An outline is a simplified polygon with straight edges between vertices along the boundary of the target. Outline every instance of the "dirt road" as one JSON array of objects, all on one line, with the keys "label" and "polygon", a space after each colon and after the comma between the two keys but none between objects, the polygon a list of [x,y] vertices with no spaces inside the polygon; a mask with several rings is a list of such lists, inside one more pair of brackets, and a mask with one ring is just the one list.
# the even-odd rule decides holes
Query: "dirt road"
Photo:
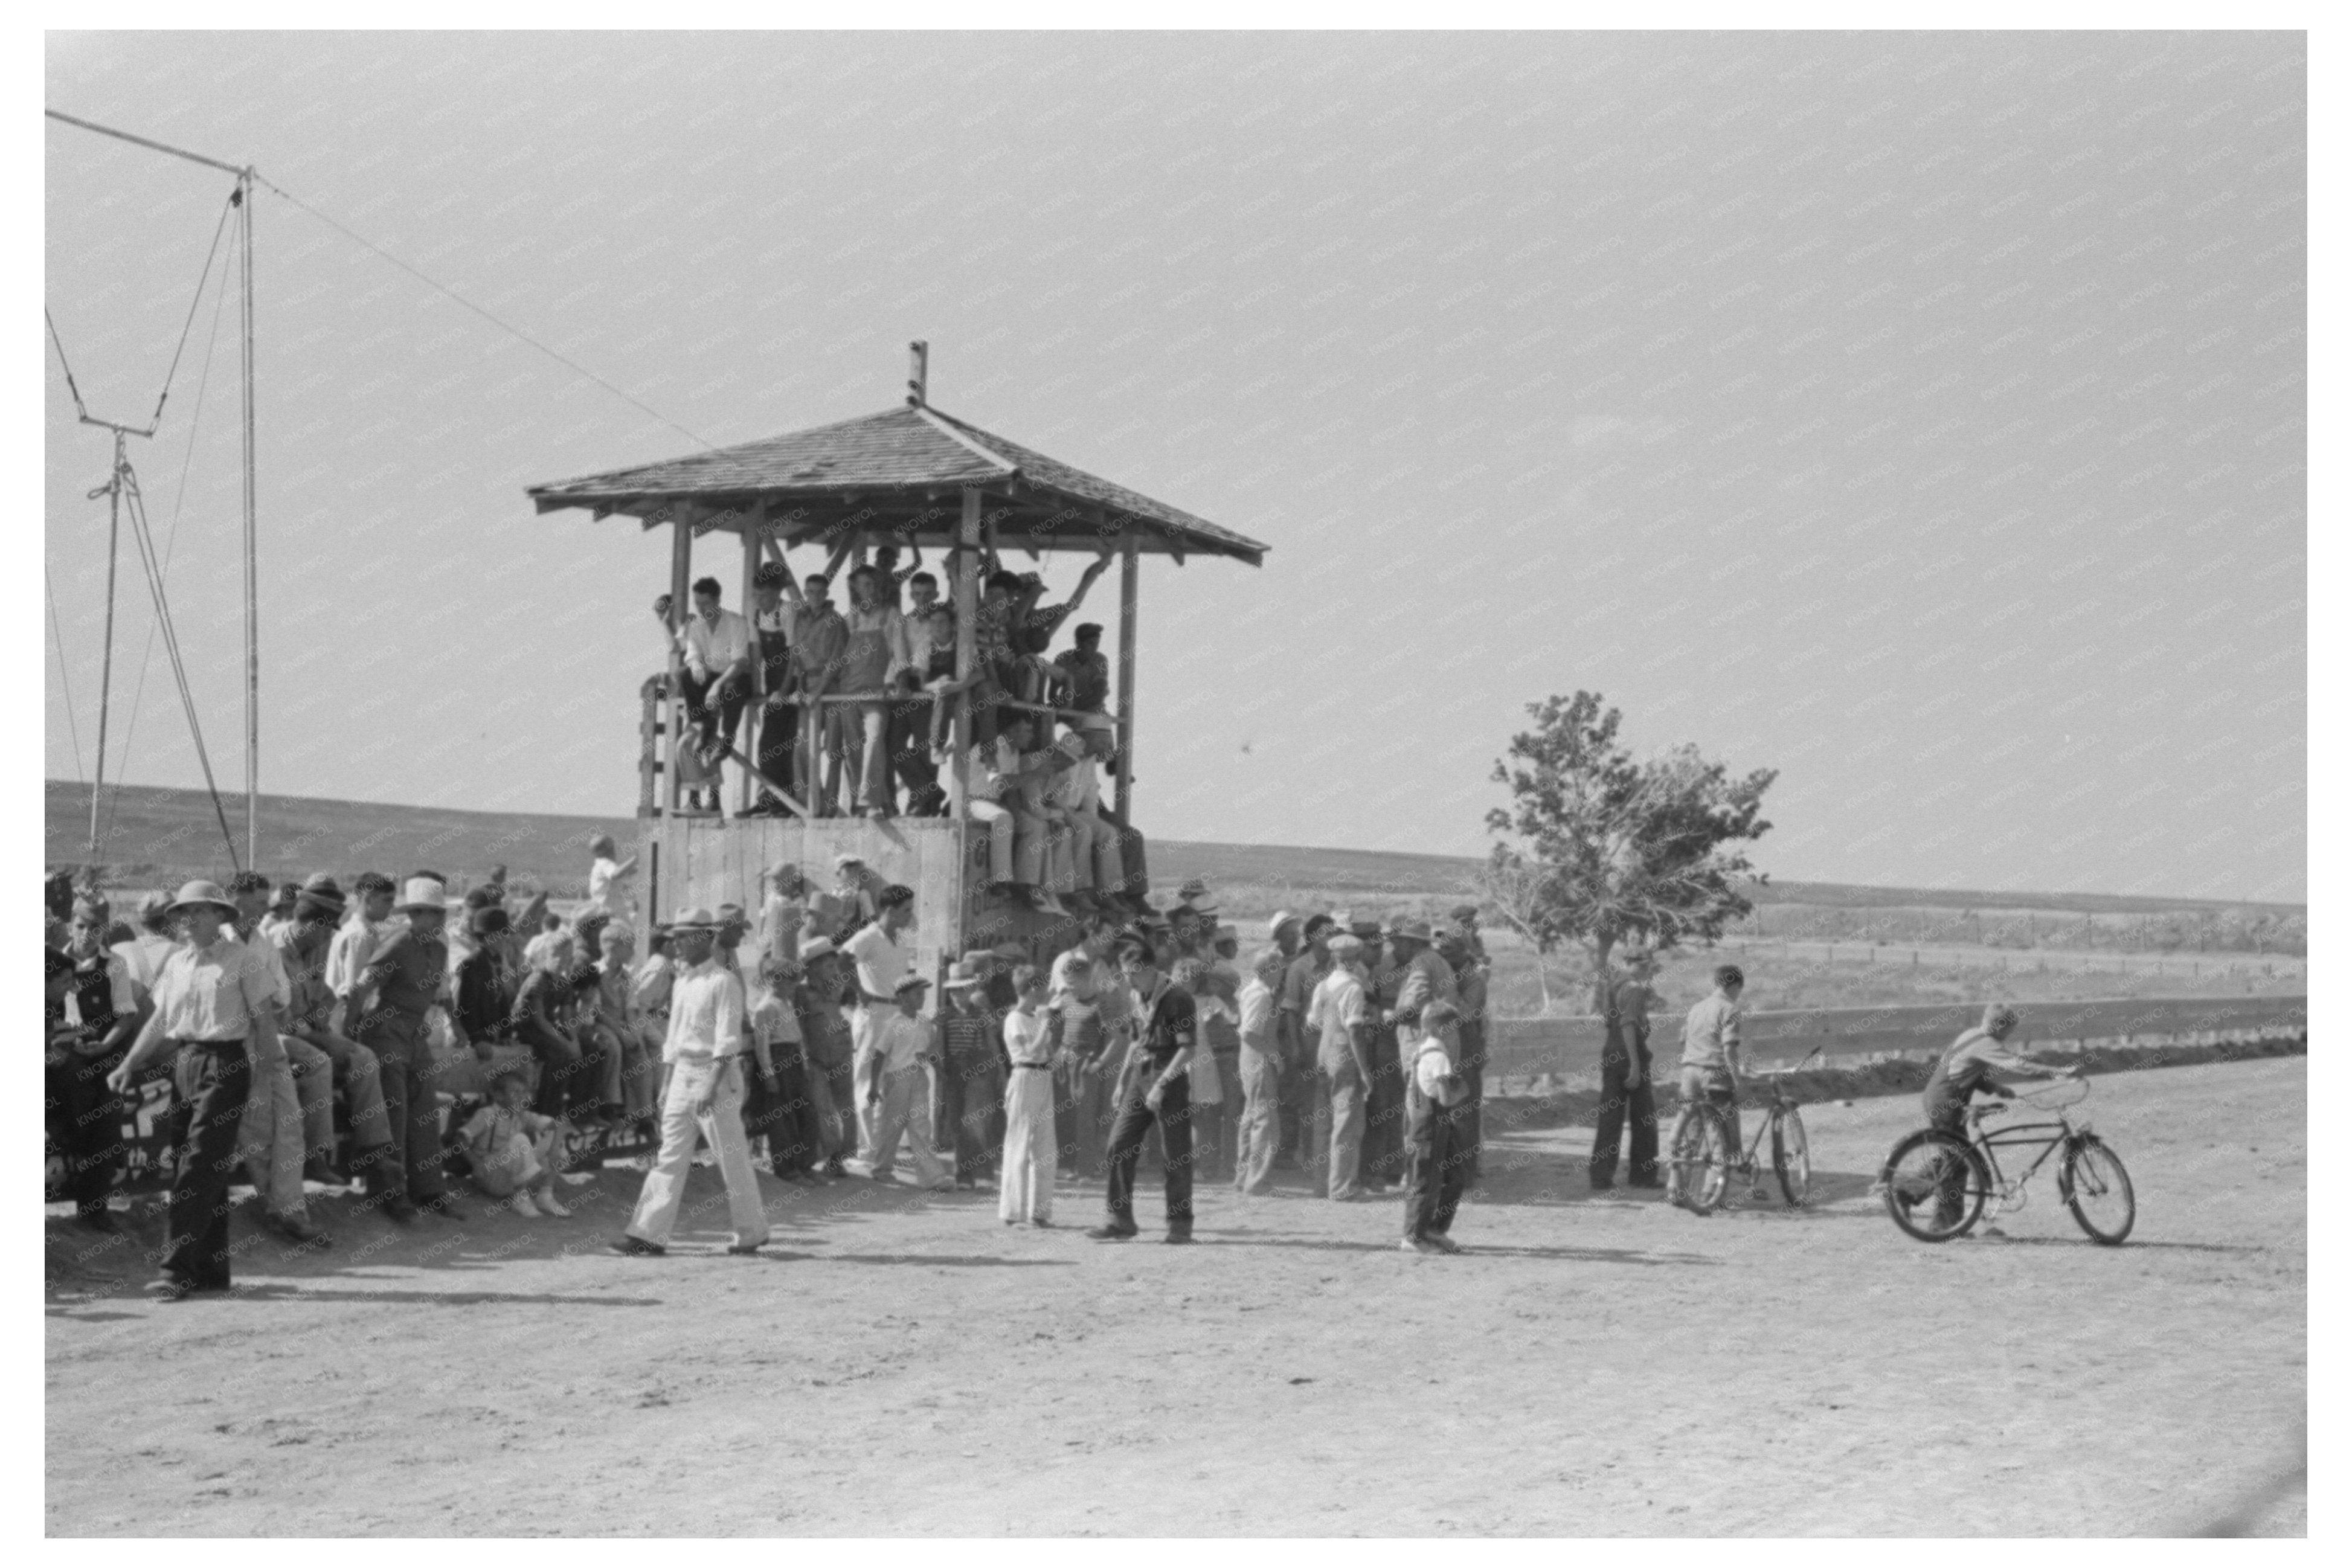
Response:
[{"label": "dirt road", "polygon": [[[53,1222],[47,1352],[47,1523],[51,1534],[740,1533],[743,1534],[2168,1533],[2199,1530],[2300,1466],[2305,1370],[2305,1061],[2295,1058],[2101,1078],[2088,1108],[2138,1183],[2140,1226],[2123,1249],[2094,1247],[2074,1229],[2045,1172],[2002,1237],[1928,1247],[1902,1238],[1864,1189],[1885,1147],[1917,1118],[1909,1098],[1810,1108],[1822,1201],[1803,1214],[1764,1205],[1701,1221],[1640,1195],[1587,1194],[1578,1130],[1517,1135],[1455,1228],[1472,1255],[1432,1259],[1396,1252],[1397,1205],[1205,1196],[1196,1247],[1087,1243],[1100,1187],[1064,1188],[1058,1230],[1003,1229],[988,1199],[924,1200],[904,1188],[770,1189],[778,1245],[756,1261],[725,1257],[715,1180],[667,1260],[624,1260],[591,1248],[617,1228],[636,1181],[609,1173],[568,1223],[499,1215],[402,1234],[381,1222],[337,1217],[338,1251],[289,1261],[260,1247],[241,1266],[246,1295],[161,1308],[136,1297],[134,1259],[89,1256]],[[2304,1531],[2300,1490],[2255,1507],[2264,1532]]]}]

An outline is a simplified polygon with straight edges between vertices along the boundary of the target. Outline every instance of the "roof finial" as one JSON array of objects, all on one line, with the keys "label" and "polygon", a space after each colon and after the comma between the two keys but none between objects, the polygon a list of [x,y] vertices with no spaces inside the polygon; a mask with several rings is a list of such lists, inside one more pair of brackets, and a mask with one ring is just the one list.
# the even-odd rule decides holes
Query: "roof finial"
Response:
[{"label": "roof finial", "polygon": [[910,371],[907,401],[910,406],[921,407],[927,405],[928,354],[928,341],[918,340],[910,342]]}]

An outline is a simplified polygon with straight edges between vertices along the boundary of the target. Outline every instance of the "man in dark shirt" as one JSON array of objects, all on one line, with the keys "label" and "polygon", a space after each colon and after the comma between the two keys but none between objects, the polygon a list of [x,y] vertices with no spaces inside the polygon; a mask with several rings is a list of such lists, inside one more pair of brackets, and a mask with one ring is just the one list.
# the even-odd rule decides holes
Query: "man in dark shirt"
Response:
[{"label": "man in dark shirt", "polygon": [[446,948],[442,931],[446,913],[441,887],[428,878],[411,878],[394,911],[407,916],[407,926],[386,936],[365,970],[366,983],[375,988],[376,1004],[362,1018],[359,1039],[376,1054],[393,1142],[373,1162],[353,1159],[370,1198],[394,1220],[408,1221],[424,1208],[459,1221],[469,1216],[445,1191],[437,1103],[432,1088],[433,1058],[424,1018],[435,1002],[446,973]]},{"label": "man in dark shirt", "polygon": [[1055,657],[1056,679],[1064,689],[1060,706],[1097,714],[1106,711],[1110,676],[1108,662],[1098,647],[1103,628],[1098,623],[1081,624],[1075,631],[1075,647]]},{"label": "man in dark shirt", "polygon": [[1626,977],[1614,981],[1605,975],[1596,988],[1595,1007],[1605,1022],[1601,1094],[1588,1174],[1593,1191],[1608,1190],[1613,1184],[1623,1126],[1629,1117],[1632,1124],[1628,1185],[1654,1189],[1664,1185],[1658,1168],[1659,1138],[1650,1052],[1648,1010],[1657,997],[1650,984],[1657,970],[1654,956],[1645,949],[1637,949],[1628,957]]},{"label": "man in dark shirt", "polygon": [[1192,1241],[1192,1167],[1188,1069],[1197,1027],[1193,1000],[1160,969],[1150,936],[1131,927],[1118,939],[1117,952],[1122,976],[1132,995],[1135,1033],[1115,1100],[1118,1107],[1109,1141],[1106,1223],[1087,1233],[1096,1240],[1124,1241],[1139,1234],[1132,1212],[1136,1169],[1147,1134],[1156,1120],[1161,1128],[1169,1244]]}]

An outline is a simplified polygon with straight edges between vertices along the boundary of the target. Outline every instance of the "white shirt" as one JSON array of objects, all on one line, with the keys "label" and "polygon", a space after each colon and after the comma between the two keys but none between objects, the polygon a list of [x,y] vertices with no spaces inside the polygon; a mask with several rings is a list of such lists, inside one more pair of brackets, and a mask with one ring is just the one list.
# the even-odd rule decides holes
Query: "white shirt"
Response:
[{"label": "white shirt", "polygon": [[880,1059],[880,1070],[887,1074],[915,1069],[931,1037],[929,1020],[907,1017],[894,1004],[875,1026],[870,1039],[870,1051]]},{"label": "white shirt", "polygon": [[1045,1011],[1026,1012],[1017,1006],[1006,1015],[1003,1026],[1003,1039],[1009,1058],[1017,1067],[1043,1067],[1050,1065],[1052,1055],[1048,1016]]},{"label": "white shirt", "polygon": [[[854,960],[857,984],[863,996],[890,998],[910,967],[910,952],[886,935],[878,922],[861,927],[840,949]],[[895,1002],[870,1004],[874,1005],[895,1005]]]},{"label": "white shirt", "polygon": [[360,984],[367,963],[372,959],[381,927],[367,921],[356,910],[345,919],[331,940],[325,967],[325,981],[336,996],[350,1001]]},{"label": "white shirt", "polygon": [[[1467,1093],[1453,1079],[1454,1066],[1442,1039],[1424,1037],[1414,1062],[1414,1081],[1422,1096],[1441,1105],[1457,1104]],[[1449,1085],[1454,1098],[1448,1099]]]},{"label": "white shirt", "polygon": [[671,998],[669,1024],[663,1048],[663,1060],[675,1061],[683,1057],[707,1057],[719,1060],[741,1051],[746,1012],[744,991],[740,978],[712,959],[706,959],[676,979]]},{"label": "white shirt", "polygon": [[1238,994],[1239,1015],[1238,1030],[1243,1047],[1264,1055],[1273,1055],[1276,1048],[1275,1023],[1276,999],[1273,991],[1254,974],[1241,987]]},{"label": "white shirt", "polygon": [[1362,979],[1348,964],[1336,964],[1318,985],[1309,1001],[1306,1021],[1309,1027],[1320,1030],[1318,1058],[1329,1067],[1354,1060],[1350,1042],[1350,1026],[1374,1022]]},{"label": "white shirt", "polygon": [[[109,950],[105,956],[105,969],[109,990],[109,1005],[117,1018],[128,1018],[137,1011],[139,993],[131,979],[128,964],[117,950]],[[79,991],[78,986],[68,989],[65,1003],[68,1019],[78,1026],[94,1022],[82,1016],[79,1007]],[[76,957],[77,965],[83,961]]]},{"label": "white shirt", "polygon": [[1094,759],[1081,756],[1067,769],[1054,777],[1049,796],[1053,803],[1085,815],[1092,816],[1098,814],[1099,795],[1099,780]]},{"label": "white shirt", "polygon": [[689,669],[698,679],[715,676],[740,660],[748,660],[751,647],[750,628],[740,614],[721,608],[714,622],[707,622],[699,613],[689,613],[679,636],[679,645],[685,653]]},{"label": "white shirt", "polygon": [[627,911],[628,899],[625,887],[626,879],[635,876],[635,867],[624,871],[618,862],[608,857],[599,856],[593,863],[588,881],[588,903],[616,918],[624,916]]},{"label": "white shirt", "polygon": [[225,932],[208,948],[179,947],[163,965],[155,987],[155,1005],[162,1035],[168,1039],[215,1041],[246,1040],[252,1035],[256,1018],[265,1016],[275,1000],[268,973],[257,960],[257,952]]},{"label": "white shirt", "polygon": [[257,930],[255,940],[248,942],[232,929],[224,927],[223,939],[239,943],[254,954],[255,962],[269,981],[275,1004],[282,1013],[290,1007],[293,993],[290,980],[276,945],[261,937]]},{"label": "white shirt", "polygon": [[130,980],[142,996],[152,994],[163,963],[179,945],[172,939],[152,933],[143,932],[131,941],[115,945],[110,951],[124,963]]},{"label": "white shirt", "polygon": [[1717,991],[1692,1007],[1686,1016],[1682,1065],[1728,1069],[1727,1051],[1739,1045],[1739,1006]]}]

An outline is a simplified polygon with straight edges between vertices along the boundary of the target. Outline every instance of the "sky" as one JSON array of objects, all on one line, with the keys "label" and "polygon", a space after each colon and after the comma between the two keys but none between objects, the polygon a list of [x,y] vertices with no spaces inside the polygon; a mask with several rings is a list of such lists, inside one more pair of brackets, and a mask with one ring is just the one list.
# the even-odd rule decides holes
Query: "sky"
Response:
[{"label": "sky", "polygon": [[[1146,557],[1139,618],[1138,825],[1171,838],[1482,854],[1494,763],[1537,700],[1601,692],[1642,752],[1690,743],[1737,772],[1777,768],[1755,862],[1782,879],[2297,900],[2305,898],[2305,51],[2296,34],[51,35],[48,106],[257,169],[283,190],[629,395],[556,362],[273,193],[255,212],[264,791],[485,809],[627,814],[636,800],[637,684],[658,665],[667,542],[627,519],[533,513],[523,487],[884,410],[900,399],[909,339],[928,340],[935,406],[1267,543],[1265,566]],[[206,743],[224,785],[242,787],[236,303],[218,309],[227,240],[197,293],[231,178],[47,121],[45,298],[91,414],[143,423],[187,329],[161,428],[131,447]],[[54,351],[46,359],[47,776],[86,778],[93,757],[105,596],[109,436],[79,425]],[[202,783],[127,527],[121,542],[109,777]],[[739,580],[729,535],[704,542],[695,568]],[[1115,575],[1087,607],[1115,625]],[[1045,563],[1058,590],[1085,562]]]}]

